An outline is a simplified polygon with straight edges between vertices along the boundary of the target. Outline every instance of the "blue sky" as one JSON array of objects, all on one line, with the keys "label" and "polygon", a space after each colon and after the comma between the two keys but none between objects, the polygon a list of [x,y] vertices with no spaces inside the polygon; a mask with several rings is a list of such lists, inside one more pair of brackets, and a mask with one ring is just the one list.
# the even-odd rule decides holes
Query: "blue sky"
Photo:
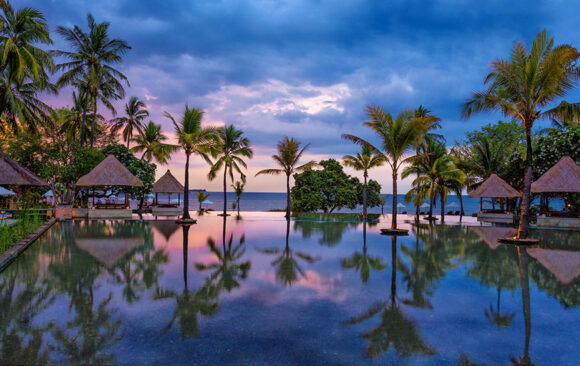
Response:
[{"label": "blue sky", "polygon": [[[459,116],[460,104],[474,91],[480,89],[490,61],[499,57],[507,57],[514,44],[521,40],[530,43],[537,32],[544,28],[560,43],[576,44],[578,38],[577,21],[580,5],[561,1],[372,1],[348,0],[340,1],[314,0],[271,1],[107,0],[94,1],[62,0],[41,2],[28,0],[14,4],[35,6],[46,15],[52,30],[58,25],[86,27],[86,13],[91,12],[98,21],[111,21],[111,35],[126,40],[132,47],[120,68],[132,82],[126,96],[136,96],[146,101],[152,120],[162,124],[168,134],[172,129],[169,121],[162,117],[165,110],[177,115],[183,111],[185,103],[205,109],[207,123],[232,123],[245,131],[255,148],[256,156],[250,163],[249,175],[270,165],[276,142],[285,134],[312,144],[309,158],[318,159],[354,153],[357,148],[339,137],[341,133],[354,133],[373,139],[363,126],[365,104],[377,104],[394,114],[405,108],[414,108],[422,104],[443,120],[443,132],[449,145],[464,136],[465,132],[500,119],[501,115],[481,114],[465,122]],[[268,177],[248,180],[247,191],[283,191],[284,178]],[[219,190],[220,183],[206,181],[207,165],[196,160],[192,173],[193,186]],[[371,172],[371,177],[380,181],[384,192],[391,192],[390,173],[386,167]],[[176,154],[169,167],[179,178],[183,177],[184,156]],[[54,104],[70,104],[69,91],[60,95]],[[54,32],[55,48],[66,48],[64,41]],[[580,92],[576,91],[566,99],[573,101],[580,100]],[[401,185],[404,192],[410,185],[407,181]],[[159,175],[166,169],[160,166]]]}]

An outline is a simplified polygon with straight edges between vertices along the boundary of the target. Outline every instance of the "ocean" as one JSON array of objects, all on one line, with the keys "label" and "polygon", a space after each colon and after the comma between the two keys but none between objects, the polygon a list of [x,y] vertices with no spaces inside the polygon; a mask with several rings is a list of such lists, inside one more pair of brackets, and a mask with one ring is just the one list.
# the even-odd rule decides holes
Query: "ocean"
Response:
[{"label": "ocean", "polygon": [[[259,211],[284,210],[286,206],[286,193],[246,192],[241,196],[240,207],[240,211]],[[215,210],[223,210],[223,192],[205,192],[210,195],[208,199],[213,202],[210,204],[203,204],[203,207]],[[480,204],[479,199],[471,198],[465,195],[463,196],[464,210],[466,215],[470,215],[479,211]],[[449,195],[445,207],[445,212],[460,210],[458,197],[454,195]],[[410,214],[416,212],[413,205],[404,201],[404,195],[398,195],[398,203],[406,206],[404,207],[399,207],[397,212],[401,213],[406,211]],[[191,210],[197,210],[199,206],[196,192],[190,193],[190,206]],[[387,202],[384,208],[384,213],[392,213],[392,194],[387,194]],[[228,210],[232,210],[232,203],[236,198],[235,193],[227,192],[227,201]],[[358,212],[362,211],[362,205],[353,210],[346,208],[336,212]],[[367,209],[369,213],[381,213],[380,206]],[[438,201],[435,206],[434,210],[434,214],[439,214],[440,210]],[[163,202],[168,198],[159,194],[159,201]],[[171,196],[172,201],[177,201],[177,194]],[[422,208],[421,211],[428,211],[428,208]],[[489,202],[485,207],[490,206]]]}]

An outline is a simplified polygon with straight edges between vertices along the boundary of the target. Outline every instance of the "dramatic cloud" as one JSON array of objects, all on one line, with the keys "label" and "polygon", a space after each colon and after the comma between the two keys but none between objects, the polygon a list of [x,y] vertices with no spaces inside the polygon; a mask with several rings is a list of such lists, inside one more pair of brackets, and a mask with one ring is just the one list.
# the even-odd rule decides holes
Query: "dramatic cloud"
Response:
[{"label": "dramatic cloud", "polygon": [[[576,19],[580,4],[534,1],[513,1],[508,4],[502,1],[473,2],[461,1],[315,1],[295,0],[281,1],[199,0],[135,1],[123,0],[82,1],[65,0],[40,2],[28,0],[21,3],[38,8],[45,13],[52,29],[58,25],[86,27],[86,15],[89,11],[100,21],[111,21],[111,35],[125,40],[133,47],[120,67],[132,83],[127,95],[134,95],[146,101],[152,120],[162,124],[165,131],[170,132],[173,126],[163,116],[164,110],[179,115],[187,104],[205,109],[207,123],[217,124],[232,123],[246,132],[256,149],[256,157],[250,164],[250,174],[271,164],[269,157],[274,151],[276,141],[286,134],[312,144],[310,158],[339,157],[357,148],[340,138],[341,133],[356,133],[370,139],[374,137],[360,125],[365,120],[364,107],[369,104],[378,104],[395,114],[404,109],[424,105],[443,119],[443,132],[449,145],[462,138],[466,131],[503,118],[496,114],[481,114],[466,122],[459,119],[460,105],[472,91],[480,89],[490,61],[498,57],[508,57],[511,47],[520,40],[530,43],[537,32],[546,27],[559,43],[573,43],[577,40]],[[248,190],[280,191],[283,185],[275,177],[249,181]],[[207,167],[199,161],[193,166],[196,185],[216,190],[220,184],[205,182]],[[390,191],[389,171],[383,170],[372,174],[382,182],[384,192]],[[169,166],[182,178],[183,157],[177,154]],[[54,103],[59,105],[70,104],[70,92],[63,92]],[[67,48],[65,42],[54,33],[55,48]],[[568,97],[575,102],[580,98],[580,93],[576,92]]]}]

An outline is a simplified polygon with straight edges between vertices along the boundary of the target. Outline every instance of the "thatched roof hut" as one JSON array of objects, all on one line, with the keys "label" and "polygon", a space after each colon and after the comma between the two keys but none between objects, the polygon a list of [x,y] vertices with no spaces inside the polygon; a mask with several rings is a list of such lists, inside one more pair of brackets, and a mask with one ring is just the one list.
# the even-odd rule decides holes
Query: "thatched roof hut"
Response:
[{"label": "thatched roof hut", "polygon": [[514,237],[518,231],[514,228],[499,226],[472,226],[468,228],[474,232],[493,250],[494,250],[500,245],[499,240],[500,239],[508,237]]},{"label": "thatched roof hut", "polygon": [[580,192],[580,167],[570,156],[566,155],[561,158],[559,162],[547,171],[535,182],[533,182],[531,189],[533,193],[557,193]]},{"label": "thatched roof hut", "polygon": [[517,190],[512,187],[506,182],[494,173],[487,179],[475,190],[468,194],[469,197],[476,198],[514,198],[522,196]]},{"label": "thatched roof hut", "polygon": [[105,238],[76,238],[76,245],[90,254],[94,258],[106,267],[110,269],[130,252],[135,248],[143,244],[143,239],[139,237],[120,238],[109,237]]},{"label": "thatched roof hut", "polygon": [[566,284],[570,283],[575,278],[580,275],[580,252],[562,250],[558,250],[538,248],[528,248],[527,250],[528,254],[540,262],[546,268],[556,276],[561,283]]},{"label": "thatched roof hut", "polygon": [[170,170],[166,170],[168,171],[158,180],[154,184],[152,193],[184,193],[184,186],[171,174]]},{"label": "thatched roof hut", "polygon": [[142,187],[143,185],[142,181],[131,173],[127,168],[116,159],[113,155],[109,155],[89,173],[81,177],[77,182],[77,186],[81,187],[102,186],[123,186]]},{"label": "thatched roof hut", "polygon": [[0,185],[8,186],[8,185],[31,186],[48,186],[48,184],[27,169],[23,167],[0,150]]},{"label": "thatched roof hut", "polygon": [[166,240],[167,241],[169,241],[170,237],[181,227],[175,223],[175,220],[153,220],[151,222],[153,226]]}]

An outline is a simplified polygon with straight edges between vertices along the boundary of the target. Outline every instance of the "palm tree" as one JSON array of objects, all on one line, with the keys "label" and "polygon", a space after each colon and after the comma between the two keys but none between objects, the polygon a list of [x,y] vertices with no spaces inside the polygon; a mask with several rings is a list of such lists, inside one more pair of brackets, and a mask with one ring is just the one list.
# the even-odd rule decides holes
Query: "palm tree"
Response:
[{"label": "palm tree", "polygon": [[374,106],[367,106],[367,111],[370,121],[364,123],[364,125],[371,128],[380,138],[382,151],[366,141],[356,136],[348,134],[341,135],[345,138],[362,145],[368,145],[372,147],[375,152],[384,156],[384,160],[391,167],[393,184],[393,196],[392,219],[391,229],[397,229],[397,187],[398,173],[401,166],[406,163],[413,161],[415,156],[405,157],[421,140],[429,127],[423,118],[415,118],[414,112],[407,110],[401,111],[394,120],[390,113],[383,111],[382,107]]},{"label": "palm tree", "polygon": [[52,44],[45,17],[40,11],[29,7],[25,7],[15,11],[9,1],[0,1],[0,8],[0,68],[0,115],[9,127],[16,131],[24,124],[34,132],[38,123],[49,122],[48,113],[51,108],[36,97],[40,91],[54,91],[49,79],[48,73],[52,73],[54,69],[53,59],[50,53],[36,46],[37,44],[46,45]]},{"label": "palm tree", "polygon": [[379,195],[379,203],[381,207],[381,214],[384,214],[384,207],[386,203],[387,195]]},{"label": "palm tree", "polygon": [[249,139],[243,136],[243,131],[237,129],[232,125],[220,128],[215,136],[215,143],[212,147],[212,156],[217,159],[212,166],[208,175],[209,180],[215,179],[219,170],[224,166],[223,190],[224,199],[223,216],[227,216],[227,199],[226,194],[227,180],[228,172],[232,182],[234,179],[234,171],[239,172],[241,179],[245,184],[245,176],[240,167],[248,168],[242,157],[252,158],[253,152],[251,148]]},{"label": "palm tree", "polygon": [[371,269],[378,272],[383,271],[386,267],[382,262],[381,257],[375,257],[369,256],[367,252],[367,248],[366,231],[367,225],[366,220],[363,224],[363,246],[362,253],[356,252],[349,258],[345,258],[341,260],[341,267],[346,269],[350,269],[354,268],[358,271],[360,271],[361,280],[363,284],[367,283],[370,277],[370,271]]},{"label": "palm tree", "polygon": [[209,198],[210,194],[206,193],[202,191],[197,191],[197,198],[199,205],[199,210],[201,213],[202,209],[202,205],[205,200]]},{"label": "palm tree", "polygon": [[524,191],[521,208],[521,214],[517,238],[526,238],[528,234],[529,214],[531,199],[532,167],[532,140],[531,131],[534,123],[537,119],[545,117],[554,118],[565,115],[569,116],[580,109],[580,104],[563,104],[551,109],[545,108],[558,98],[564,97],[576,84],[580,76],[580,71],[575,63],[580,54],[574,47],[566,44],[555,46],[553,37],[549,37],[545,29],[537,34],[529,51],[523,41],[513,47],[509,60],[503,59],[497,59],[491,63],[491,70],[484,80],[484,84],[488,86],[485,91],[473,93],[471,97],[462,105],[462,116],[466,119],[479,112],[498,111],[509,117],[519,120],[526,129],[526,166],[524,184]]},{"label": "palm tree", "polygon": [[363,144],[361,152],[356,154],[356,156],[348,155],[343,156],[343,159],[345,166],[351,167],[358,171],[363,171],[364,184],[363,185],[363,220],[367,220],[367,188],[368,170],[383,165],[385,161],[384,155],[375,153],[370,145]]},{"label": "palm tree", "polygon": [[150,163],[153,158],[161,164],[167,164],[170,157],[173,152],[177,151],[181,147],[174,145],[163,143],[168,139],[161,131],[161,125],[157,125],[151,120],[140,133],[137,137],[133,138],[133,141],[136,145],[130,150],[133,152],[143,152],[141,159],[145,159]]},{"label": "palm tree", "polygon": [[186,104],[184,114],[178,123],[170,113],[165,112],[165,116],[171,120],[174,126],[178,139],[178,143],[184,151],[186,156],[185,173],[184,198],[184,203],[182,220],[187,221],[191,220],[189,212],[189,169],[190,155],[195,154],[201,156],[208,164],[212,164],[208,156],[209,151],[214,139],[215,129],[208,127],[202,127],[201,124],[204,112],[196,108],[191,108]]},{"label": "palm tree", "polygon": [[241,182],[237,181],[232,185],[232,187],[236,195],[236,200],[237,216],[240,216],[240,200],[243,193],[244,192],[245,184]]},{"label": "palm tree", "polygon": [[129,102],[125,104],[125,110],[126,116],[116,118],[112,120],[112,131],[115,133],[122,129],[123,138],[129,149],[129,144],[132,139],[133,132],[135,129],[141,134],[143,134],[144,125],[143,124],[145,118],[149,116],[149,112],[145,109],[146,107],[144,102],[133,96],[130,98]]},{"label": "palm tree", "polygon": [[290,177],[296,172],[300,172],[311,168],[316,164],[313,160],[303,165],[297,166],[300,159],[311,144],[306,144],[300,149],[301,142],[295,139],[284,136],[277,146],[278,154],[272,155],[273,160],[282,168],[278,169],[265,169],[258,172],[256,176],[263,174],[278,175],[284,173],[286,177],[287,201],[286,218],[290,218],[291,201],[290,190]]},{"label": "palm tree", "polygon": [[[87,18],[89,29],[88,33],[84,32],[80,27],[76,26],[69,28],[61,26],[57,27],[57,31],[64,39],[70,43],[74,51],[54,51],[55,55],[67,58],[67,62],[57,65],[57,69],[65,71],[57,81],[56,86],[61,87],[68,85],[74,85],[78,86],[79,82],[84,84],[84,90],[88,93],[83,110],[81,133],[81,147],[85,141],[85,126],[89,100],[96,100],[98,92],[101,91],[101,101],[110,97],[117,99],[124,97],[124,89],[122,83],[129,84],[126,76],[112,66],[122,61],[122,56],[131,48],[125,41],[118,39],[111,39],[108,34],[110,23],[106,22],[96,24],[92,15],[88,13]],[[95,101],[94,110],[95,115],[97,107]]]}]

